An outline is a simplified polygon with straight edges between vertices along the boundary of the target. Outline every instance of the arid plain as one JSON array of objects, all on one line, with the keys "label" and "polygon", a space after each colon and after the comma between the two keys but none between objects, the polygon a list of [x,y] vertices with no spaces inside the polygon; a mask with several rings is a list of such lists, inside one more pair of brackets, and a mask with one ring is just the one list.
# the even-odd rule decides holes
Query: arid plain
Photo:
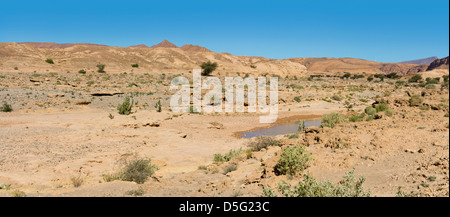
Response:
[{"label": "arid plain", "polygon": [[[216,53],[200,46],[188,45],[180,47],[165,41],[155,46],[114,47],[86,44],[20,43],[0,43],[0,108],[5,111],[0,113],[0,196],[265,196],[294,196],[298,194],[286,190],[287,185],[296,186],[298,182],[307,183],[306,173],[318,182],[330,182],[332,186],[355,184],[349,187],[370,192],[370,196],[449,196],[449,132],[448,57],[420,65],[405,63],[382,63],[350,58],[298,58],[279,60],[257,57],[236,56],[226,53]],[[259,124],[259,113],[175,113],[170,110],[169,101],[174,92],[169,90],[170,81],[180,74],[192,80],[192,71],[206,61],[216,62],[219,66],[210,74],[223,80],[225,76],[279,77],[279,115],[275,124]],[[297,132],[260,139],[256,138],[243,138],[241,133],[305,120],[322,120],[322,126],[302,128]],[[147,159],[157,168],[141,181],[131,181],[118,175],[138,159]],[[293,147],[300,147],[309,155],[293,173],[280,169],[285,150]],[[119,114],[118,108],[127,98],[134,99],[129,115]],[[340,181],[350,170],[356,178],[364,177],[364,182]],[[104,70],[99,72],[97,65],[105,65]]]}]

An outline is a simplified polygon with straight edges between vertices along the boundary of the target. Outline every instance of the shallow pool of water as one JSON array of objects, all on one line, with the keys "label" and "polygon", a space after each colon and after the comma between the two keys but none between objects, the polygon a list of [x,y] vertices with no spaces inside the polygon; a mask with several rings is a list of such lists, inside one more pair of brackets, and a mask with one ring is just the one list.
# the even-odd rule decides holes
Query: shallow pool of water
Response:
[{"label": "shallow pool of water", "polygon": [[[298,132],[298,127],[302,124],[303,120],[296,122],[288,123],[277,125],[271,127],[259,129],[253,131],[247,132],[242,133],[241,138],[250,138],[262,136],[273,136],[290,134]],[[306,127],[315,126],[320,126],[321,124],[321,120],[304,120],[305,124]]]}]

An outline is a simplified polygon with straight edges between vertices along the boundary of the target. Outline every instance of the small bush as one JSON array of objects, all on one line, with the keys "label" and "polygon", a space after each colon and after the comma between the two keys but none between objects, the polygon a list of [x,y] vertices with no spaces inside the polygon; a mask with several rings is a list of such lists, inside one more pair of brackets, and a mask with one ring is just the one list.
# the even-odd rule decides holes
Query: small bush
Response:
[{"label": "small bush", "polygon": [[138,183],[136,184],[141,184],[145,182],[148,178],[149,177],[153,175],[155,171],[159,169],[156,165],[151,164],[151,160],[149,159],[137,159],[139,160],[134,160],[125,165],[125,166],[117,176],[119,180],[126,181],[132,181]]},{"label": "small bush", "polygon": [[137,64],[132,64],[131,66],[134,68],[139,68],[139,65]]},{"label": "small bush", "polygon": [[349,117],[349,121],[352,122],[359,122],[363,120],[364,120],[365,114],[366,113],[362,113],[358,115],[353,115]]},{"label": "small bush", "polygon": [[275,172],[279,175],[294,175],[308,168],[312,159],[311,156],[306,150],[303,146],[292,146],[283,150],[283,151],[276,166],[275,167]]},{"label": "small bush", "polygon": [[417,83],[422,80],[422,76],[419,75],[415,75],[409,79],[408,82],[411,83]]},{"label": "small bush", "polygon": [[213,162],[216,163],[221,163],[230,161],[233,158],[243,153],[243,151],[242,149],[234,150],[232,149],[224,155],[220,154],[215,154],[214,157]]},{"label": "small bush", "polygon": [[48,58],[48,59],[45,60],[45,62],[50,64],[54,64],[54,61],[53,60]]},{"label": "small bush", "polygon": [[409,101],[410,106],[418,106],[422,104],[423,100],[421,96],[417,95],[412,95]]},{"label": "small bush", "polygon": [[280,193],[284,196],[289,197],[370,197],[370,192],[364,190],[362,186],[365,181],[365,177],[360,177],[358,180],[354,175],[354,171],[350,171],[344,176],[342,180],[335,184],[328,181],[323,182],[317,181],[309,175],[304,175],[303,180],[299,182],[297,186],[295,186],[293,190],[289,183],[282,182],[278,185],[278,189]]},{"label": "small bush", "polygon": [[338,95],[334,95],[330,98],[336,101],[341,101],[342,99],[343,98]]},{"label": "small bush", "polygon": [[346,118],[342,115],[338,113],[330,113],[332,114],[325,115],[322,120],[321,127],[328,127],[332,128],[337,124],[345,121]]},{"label": "small bush", "polygon": [[11,105],[5,102],[4,102],[2,106],[0,107],[0,111],[5,112],[12,112],[13,110]]},{"label": "small bush", "polygon": [[26,197],[26,193],[22,191],[18,190],[14,190],[11,194],[12,197]]},{"label": "small bush", "polygon": [[252,150],[253,151],[259,151],[263,149],[267,149],[270,146],[281,146],[280,140],[279,142],[278,140],[271,138],[273,137],[257,137],[255,141],[251,142],[250,142],[249,146]]},{"label": "small bush", "polygon": [[199,66],[201,67],[203,71],[202,70],[202,75],[207,76],[209,76],[215,69],[216,71],[216,69],[218,65],[216,62],[213,63],[209,61],[208,62],[204,62]]},{"label": "small bush", "polygon": [[96,71],[100,73],[105,73],[104,68],[105,70],[106,65],[104,64],[97,64],[96,66],[98,70]]},{"label": "small bush", "polygon": [[73,177],[72,176],[71,181],[74,187],[76,187],[76,188],[81,186],[82,185],[84,181],[81,177],[82,176],[77,176],[79,177]]},{"label": "small bush", "polygon": [[233,171],[236,171],[238,166],[238,165],[234,163],[232,164],[231,164],[223,168],[224,172],[222,173],[225,175]]},{"label": "small bush", "polygon": [[300,97],[296,96],[295,98],[294,96],[294,100],[297,102],[301,102],[301,101]]},{"label": "small bush", "polygon": [[155,105],[156,110],[157,112],[161,112],[162,110],[161,103],[159,99],[158,101]]},{"label": "small bush", "polygon": [[135,190],[131,190],[126,192],[126,195],[136,196],[140,196],[144,195],[145,192],[141,186],[139,186],[139,188]]},{"label": "small bush", "polygon": [[86,71],[82,69],[83,70],[79,70],[78,73],[82,74],[86,74]]},{"label": "small bush", "polygon": [[365,108],[365,113],[369,115],[373,115],[377,112],[376,109],[371,106]]},{"label": "small bush", "polygon": [[123,103],[119,105],[118,105],[117,109],[118,109],[119,114],[123,115],[127,115],[131,114],[131,112],[133,105],[134,104],[132,99],[129,98],[131,97],[126,97]]},{"label": "small bush", "polygon": [[389,108],[390,107],[386,104],[384,103],[380,103],[376,105],[375,108],[377,113],[379,112],[383,112],[388,110]]}]

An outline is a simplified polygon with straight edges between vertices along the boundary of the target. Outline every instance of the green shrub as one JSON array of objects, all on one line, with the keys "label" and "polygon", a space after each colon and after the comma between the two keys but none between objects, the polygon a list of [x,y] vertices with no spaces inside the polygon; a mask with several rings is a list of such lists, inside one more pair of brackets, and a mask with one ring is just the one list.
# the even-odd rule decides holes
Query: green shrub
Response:
[{"label": "green shrub", "polygon": [[137,183],[140,184],[144,183],[148,178],[149,177],[153,175],[155,171],[159,169],[156,165],[151,164],[151,160],[149,159],[138,159],[127,163],[123,169],[117,174],[117,178],[120,180],[125,181],[132,181]]},{"label": "green shrub", "polygon": [[375,79],[371,76],[370,75],[367,79],[367,81],[371,82],[372,81]]},{"label": "green shrub", "polygon": [[216,71],[216,69],[218,65],[216,62],[213,63],[209,61],[208,62],[204,62],[199,66],[201,67],[203,71],[202,70],[202,75],[207,76],[211,74],[215,69]]},{"label": "green shrub", "polygon": [[155,105],[156,110],[157,112],[161,112],[162,111],[161,104],[160,100],[158,100],[158,101]]},{"label": "green shrub", "polygon": [[238,167],[239,166],[235,163],[231,163],[233,164],[230,164],[224,167],[223,170],[224,170],[223,174],[225,175],[233,171],[236,171]]},{"label": "green shrub", "polygon": [[317,181],[309,175],[304,175],[303,180],[299,182],[297,186],[292,189],[291,185],[287,183],[283,182],[279,183],[278,187],[278,191],[284,196],[289,197],[370,197],[370,192],[364,190],[362,186],[365,181],[365,177],[360,177],[358,180],[354,175],[354,171],[350,171],[344,176],[342,180],[335,184],[328,181],[323,182]]},{"label": "green shrub", "polygon": [[365,113],[369,115],[373,115],[377,112],[376,109],[371,106],[369,106],[365,108]]},{"label": "green shrub", "polygon": [[346,118],[342,115],[338,113],[330,113],[332,114],[325,115],[322,120],[321,127],[328,127],[332,128],[337,124],[345,121]]},{"label": "green shrub", "polygon": [[340,101],[343,99],[338,95],[334,95],[330,98],[336,101]]},{"label": "green shrub", "polygon": [[386,111],[390,108],[389,107],[387,104],[383,103],[380,103],[376,105],[375,108],[377,113],[380,112]]},{"label": "green shrub", "polygon": [[47,59],[44,61],[50,64],[54,64],[54,61],[53,60],[48,58],[49,59]]},{"label": "green shrub", "polygon": [[410,99],[409,98],[409,102],[410,106],[418,106],[422,104],[423,100],[421,96],[417,95],[412,95]]},{"label": "green shrub", "polygon": [[105,70],[106,65],[104,64],[97,64],[96,66],[98,70],[96,71],[100,73],[105,73],[104,68]]},{"label": "green shrub", "polygon": [[221,163],[230,161],[230,160],[239,155],[243,153],[243,151],[242,149],[234,150],[233,149],[224,154],[225,155],[219,154],[215,154],[214,157],[213,162],[216,163]]},{"label": "green shrub", "polygon": [[297,102],[300,102],[301,101],[300,97],[296,96],[295,98],[294,96],[294,100]]},{"label": "green shrub", "polygon": [[281,146],[281,144],[279,140],[274,139],[271,137],[257,137],[255,141],[250,142],[249,146],[252,150],[253,151],[259,151],[263,149],[267,149],[270,146]]},{"label": "green shrub", "polygon": [[123,115],[127,115],[131,114],[131,112],[133,105],[134,104],[132,99],[129,98],[131,97],[126,97],[123,103],[118,105],[117,109],[118,109],[119,114]]},{"label": "green shrub", "polygon": [[420,75],[415,75],[409,79],[408,82],[411,83],[417,83],[422,80],[422,76]]},{"label": "green shrub", "polygon": [[2,106],[0,107],[0,111],[5,112],[12,112],[13,110],[11,105],[5,102],[4,102]]},{"label": "green shrub", "polygon": [[84,181],[81,177],[82,176],[77,176],[79,177],[72,177],[71,180],[73,186],[76,187],[76,188],[81,186]]},{"label": "green shrub", "polygon": [[130,65],[134,68],[139,68],[139,66],[137,63],[135,64]]},{"label": "green shrub", "polygon": [[303,146],[292,146],[283,150],[278,161],[277,165],[275,167],[275,172],[279,175],[295,175],[309,167],[312,159],[311,156],[306,150]]},{"label": "green shrub", "polygon": [[86,74],[86,71],[82,69],[83,70],[79,70],[78,73],[82,74]]},{"label": "green shrub", "polygon": [[353,115],[349,117],[349,121],[352,122],[359,122],[363,120],[364,120],[365,114],[366,113],[362,113],[358,115]]}]

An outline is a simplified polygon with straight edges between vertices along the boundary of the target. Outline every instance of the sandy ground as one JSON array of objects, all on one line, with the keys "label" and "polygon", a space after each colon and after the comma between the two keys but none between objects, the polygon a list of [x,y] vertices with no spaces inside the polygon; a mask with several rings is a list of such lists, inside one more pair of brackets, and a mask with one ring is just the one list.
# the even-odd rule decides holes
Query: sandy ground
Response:
[{"label": "sandy ground", "polygon": [[[176,114],[168,110],[168,77],[159,83],[138,83],[139,87],[127,84],[138,80],[144,75],[81,75],[74,73],[66,73],[35,76],[31,73],[4,74],[0,81],[0,101],[12,103],[13,112],[0,112],[0,185],[11,186],[7,189],[0,189],[0,196],[11,196],[12,191],[21,190],[28,196],[127,196],[130,190],[144,189],[144,196],[261,196],[261,185],[274,187],[281,180],[296,182],[302,178],[273,175],[271,166],[278,158],[283,147],[274,147],[254,153],[252,158],[239,157],[222,165],[212,164],[214,154],[227,152],[232,149],[246,148],[251,139],[239,138],[239,133],[291,121],[311,118],[337,111],[347,115],[358,113],[381,97],[388,101],[395,114],[370,121],[341,123],[333,129],[325,128],[314,134],[300,133],[297,138],[290,139],[283,135],[275,137],[285,145],[305,145],[314,158],[313,164],[307,171],[317,179],[337,181],[348,171],[354,168],[355,174],[366,177],[365,188],[370,190],[373,196],[395,196],[398,187],[419,196],[448,196],[449,175],[448,170],[448,116],[448,89],[427,90],[419,87],[403,87],[398,89],[387,82],[367,84],[366,80],[347,81],[336,78],[314,81],[287,79],[281,82],[279,115],[277,123],[271,125],[258,123],[259,114],[245,113],[219,114]],[[106,182],[101,175],[119,172],[125,159],[149,158],[160,168],[151,179],[143,184],[120,181]],[[419,94],[424,91],[424,101],[434,109],[424,110],[408,106],[406,91]],[[131,115],[119,115],[115,106],[131,95],[138,101]],[[225,175],[213,170],[221,170],[229,163],[238,163],[238,169]],[[81,177],[84,181],[80,187],[73,187],[71,177]],[[162,112],[157,112],[153,106],[157,100],[161,100],[163,105]],[[341,95],[343,100],[331,100],[332,95]],[[297,95],[302,99],[299,103],[293,99]],[[290,84],[302,85],[301,89],[290,86]],[[94,86],[86,83],[91,80],[95,81]],[[435,181],[429,181],[430,176],[435,177]],[[99,96],[93,93],[109,93]],[[206,170],[198,168],[205,165]],[[342,146],[334,147],[337,142]]]}]

